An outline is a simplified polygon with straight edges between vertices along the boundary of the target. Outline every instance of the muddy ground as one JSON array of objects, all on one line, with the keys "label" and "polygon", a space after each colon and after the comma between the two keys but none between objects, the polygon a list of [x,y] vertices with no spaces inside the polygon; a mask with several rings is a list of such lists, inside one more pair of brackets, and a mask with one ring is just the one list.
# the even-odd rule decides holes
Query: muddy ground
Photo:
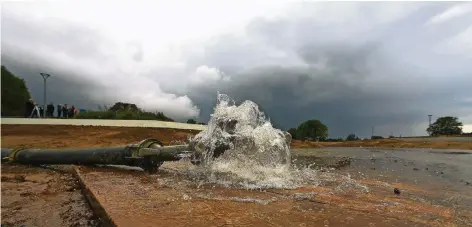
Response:
[{"label": "muddy ground", "polygon": [[[199,226],[213,226],[212,223],[224,226],[244,226],[257,224],[261,226],[284,226],[288,223],[294,223],[298,226],[467,226],[470,222],[471,212],[467,211],[458,215],[454,207],[432,203],[418,198],[441,196],[442,192],[428,192],[417,187],[392,181],[387,187],[383,182],[364,179],[364,184],[371,186],[375,193],[358,193],[334,195],[335,185],[301,188],[294,191],[276,191],[260,193],[252,191],[205,187],[199,191],[190,186],[175,189],[175,184],[157,183],[159,179],[177,180],[169,167],[156,175],[149,177],[140,172],[120,171],[111,171],[107,168],[82,168],[84,178],[89,179],[90,185],[96,189],[96,193],[104,193],[104,186],[115,185],[108,190],[114,190],[112,195],[123,195],[115,200],[121,204],[115,208],[116,217],[126,217],[128,207],[155,204],[142,212],[144,220],[152,221],[157,210],[174,216],[165,222],[170,225],[179,226],[180,221],[199,220]],[[69,169],[52,170],[38,167],[30,167],[2,164],[2,215],[2,225],[11,226],[95,226],[99,223],[84,200],[75,178],[70,174]],[[158,138],[165,144],[177,143],[198,132],[186,130],[112,127],[47,126],[41,125],[2,125],[1,133],[2,148],[32,147],[39,148],[91,147],[113,146],[134,143],[147,138]],[[296,148],[345,146],[412,147],[472,149],[471,142],[406,142],[390,140],[368,141],[325,143],[313,143],[296,141],[291,145]],[[264,201],[275,201],[270,205],[264,205],[257,202],[247,203],[247,196]],[[131,199],[122,197],[130,190],[135,191],[138,198]],[[403,195],[415,195],[408,197],[401,197],[393,194],[393,187],[399,188]],[[200,207],[199,212],[189,213],[182,207],[193,208]],[[293,193],[303,198],[291,197]],[[315,194],[319,196],[315,199],[309,196]],[[151,198],[151,203],[141,204]],[[176,196],[170,201],[167,196]],[[132,220],[124,218],[124,222]],[[118,184],[123,187],[114,187]],[[163,194],[156,190],[162,190]]]},{"label": "muddy ground", "polygon": [[[1,226],[96,226],[100,224],[93,214],[84,199],[76,179],[72,174],[72,168],[56,167],[49,169],[39,167],[11,165],[2,163],[1,168]],[[188,135],[196,134],[196,131],[184,130],[161,129],[124,128],[118,127],[89,127],[34,125],[1,125],[1,147],[6,148],[33,147],[38,148],[95,147],[121,145],[138,142],[146,138],[158,138],[166,144],[171,144],[177,141],[184,141]]]},{"label": "muddy ground", "polygon": [[76,179],[71,173],[55,171],[43,168],[21,166],[2,164],[1,169],[1,222],[2,226],[98,226],[98,222],[89,208],[82,194]]}]

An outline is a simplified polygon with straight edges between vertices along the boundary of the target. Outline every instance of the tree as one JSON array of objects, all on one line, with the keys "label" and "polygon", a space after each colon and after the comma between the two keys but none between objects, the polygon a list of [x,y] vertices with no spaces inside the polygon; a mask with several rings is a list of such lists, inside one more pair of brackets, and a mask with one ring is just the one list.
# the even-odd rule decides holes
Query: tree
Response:
[{"label": "tree", "polygon": [[459,121],[457,117],[447,116],[445,117],[441,117],[436,120],[432,125],[428,127],[426,131],[432,136],[447,135],[458,135],[462,134],[462,128],[463,124]]},{"label": "tree", "polygon": [[290,128],[288,131],[288,133],[290,133],[292,137],[292,139],[297,139],[297,129],[295,128]]},{"label": "tree", "polygon": [[353,141],[360,140],[356,135],[352,133],[353,134],[349,134],[346,138],[346,141]]},{"label": "tree", "polygon": [[[141,111],[135,104],[119,102],[116,102],[113,106],[108,109],[110,110],[116,112],[126,110],[136,113]],[[109,108],[105,108],[107,109]]]},{"label": "tree", "polygon": [[24,116],[26,109],[26,103],[31,97],[28,89],[26,85],[24,80],[14,75],[10,72],[3,66],[1,66],[1,116]]},{"label": "tree", "polygon": [[313,120],[309,120],[302,123],[298,126],[297,130],[297,134],[296,134],[298,139],[302,139],[317,140],[317,141],[321,140],[325,140],[328,136],[328,130],[327,126],[322,123],[321,121],[314,119]]},{"label": "tree", "polygon": [[188,119],[187,122],[187,124],[197,124],[197,122],[193,119]]}]

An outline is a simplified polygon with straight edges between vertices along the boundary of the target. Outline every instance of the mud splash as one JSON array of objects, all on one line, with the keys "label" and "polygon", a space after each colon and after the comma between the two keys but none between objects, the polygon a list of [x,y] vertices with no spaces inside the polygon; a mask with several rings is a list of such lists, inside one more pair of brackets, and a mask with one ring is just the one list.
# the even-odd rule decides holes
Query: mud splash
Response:
[{"label": "mud splash", "polygon": [[208,128],[195,136],[192,141],[204,151],[201,157],[201,166],[191,167],[186,171],[193,179],[203,183],[214,183],[230,187],[237,187],[251,189],[284,188],[296,188],[303,184],[318,185],[318,171],[308,168],[296,168],[291,163],[290,141],[291,137],[281,130],[274,128],[270,122],[259,109],[257,104],[251,101],[245,101],[238,105],[228,95],[218,93],[216,106],[209,122]]}]

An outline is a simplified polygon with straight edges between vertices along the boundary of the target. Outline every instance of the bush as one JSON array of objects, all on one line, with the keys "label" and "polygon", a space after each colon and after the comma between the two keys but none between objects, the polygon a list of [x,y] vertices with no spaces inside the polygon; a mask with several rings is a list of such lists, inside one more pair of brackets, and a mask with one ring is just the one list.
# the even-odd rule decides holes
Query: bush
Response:
[{"label": "bush", "polygon": [[136,113],[134,113],[131,111],[119,111],[121,112],[117,112],[116,117],[116,119],[128,120],[139,119]]},{"label": "bush", "polygon": [[354,134],[350,134],[346,137],[346,141],[354,141],[361,140]]},{"label": "bush", "polygon": [[122,109],[115,112],[111,110],[95,111],[88,111],[82,112],[77,115],[77,118],[82,119],[110,119],[131,120],[150,120],[169,121],[174,122],[174,120],[166,116],[161,112],[151,113],[153,112],[147,112],[139,110]]},{"label": "bush", "polygon": [[338,139],[332,138],[327,138],[329,139],[322,140],[320,141],[327,142],[342,142],[345,140],[342,138],[336,138]]},{"label": "bush", "polygon": [[295,128],[290,128],[287,132],[291,134],[293,140],[294,139],[298,139],[297,136],[297,129]]}]

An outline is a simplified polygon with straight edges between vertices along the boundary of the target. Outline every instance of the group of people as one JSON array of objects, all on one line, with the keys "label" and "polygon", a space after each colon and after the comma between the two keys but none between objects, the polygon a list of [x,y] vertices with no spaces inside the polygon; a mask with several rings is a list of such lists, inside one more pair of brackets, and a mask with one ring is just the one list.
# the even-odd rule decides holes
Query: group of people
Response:
[{"label": "group of people", "polygon": [[[52,117],[65,118],[75,118],[73,117],[77,114],[77,110],[73,104],[70,108],[67,104],[62,105],[58,104],[56,110],[53,104],[51,103],[46,106],[46,110],[45,112],[43,107],[38,105],[37,104],[34,100],[31,99],[27,101],[26,106],[25,117],[28,118]],[[57,115],[55,117],[54,115],[55,109],[56,111]]]}]

